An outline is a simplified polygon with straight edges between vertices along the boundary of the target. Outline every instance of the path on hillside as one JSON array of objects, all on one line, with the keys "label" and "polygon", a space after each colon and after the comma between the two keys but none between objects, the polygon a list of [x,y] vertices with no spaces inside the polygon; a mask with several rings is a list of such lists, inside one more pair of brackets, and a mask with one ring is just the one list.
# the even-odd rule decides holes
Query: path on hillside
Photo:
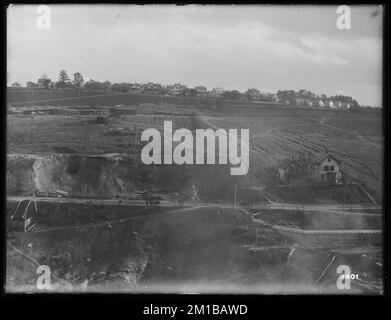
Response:
[{"label": "path on hillside", "polygon": [[[275,136],[274,132],[295,126],[299,125],[297,124],[293,125],[291,125],[280,127],[270,129],[260,134],[254,135],[250,135],[249,140],[251,150],[261,154],[265,155],[273,162],[275,162],[275,159],[271,156],[269,152],[265,150],[260,147],[255,143],[253,141],[254,138],[260,138],[268,136]],[[208,117],[202,116],[202,121],[203,121],[209,126],[215,130],[217,130],[221,128],[219,127],[215,125],[209,121],[213,120]]]},{"label": "path on hillside", "polygon": [[357,131],[350,129],[336,127],[326,123],[334,114],[334,112],[330,112],[320,119],[319,124],[325,127],[333,129],[338,131],[347,132],[345,131],[352,133],[362,142],[364,142],[375,147],[379,148],[381,146],[377,143],[369,140]]},{"label": "path on hillside", "polygon": [[[264,208],[268,209],[297,210],[295,209],[312,211],[354,214],[368,214],[364,212],[357,213],[348,211],[351,209],[379,209],[377,205],[346,204],[343,206],[340,204],[304,204],[285,203],[271,202],[267,204],[261,203],[254,203],[254,207],[258,205],[260,209]],[[145,206],[145,200],[131,200],[121,199],[121,205],[118,199],[104,199],[92,198],[88,199],[84,198],[63,198],[41,197],[36,198],[37,203],[44,202],[64,204],[95,205],[107,205],[115,207],[121,207],[125,206],[132,207],[139,207],[152,208]],[[233,208],[233,203],[205,202],[199,202],[195,205],[193,201],[185,201],[183,206],[178,206],[174,201],[162,200],[160,203],[159,207],[168,208],[179,210],[189,209],[197,207],[212,208]],[[19,196],[7,196],[7,201],[19,202],[30,198]],[[245,208],[237,207],[238,210],[243,210]],[[371,216],[376,214],[370,213]]]}]

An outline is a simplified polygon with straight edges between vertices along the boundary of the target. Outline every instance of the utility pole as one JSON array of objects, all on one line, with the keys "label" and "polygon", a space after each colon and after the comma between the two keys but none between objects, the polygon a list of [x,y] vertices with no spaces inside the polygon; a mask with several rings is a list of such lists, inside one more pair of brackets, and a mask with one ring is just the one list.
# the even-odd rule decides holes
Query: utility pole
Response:
[{"label": "utility pole", "polygon": [[234,191],[234,207],[236,210],[237,204],[236,206],[237,198],[237,183],[235,180]]},{"label": "utility pole", "polygon": [[343,205],[343,209],[342,211],[344,212],[346,197],[346,193],[347,181],[347,177],[344,182],[344,192]]},{"label": "utility pole", "polygon": [[195,206],[198,200],[199,202],[200,200],[200,199],[198,195],[197,188],[196,190],[195,184],[192,185],[193,193],[192,198],[193,202],[193,206]]},{"label": "utility pole", "polygon": [[135,135],[135,144],[134,144],[136,148],[139,144],[138,137],[139,133],[139,129],[137,125],[135,127],[136,132]]},{"label": "utility pole", "polygon": [[304,215],[304,213],[305,207],[303,195],[301,193],[300,196],[302,204],[302,211]]}]

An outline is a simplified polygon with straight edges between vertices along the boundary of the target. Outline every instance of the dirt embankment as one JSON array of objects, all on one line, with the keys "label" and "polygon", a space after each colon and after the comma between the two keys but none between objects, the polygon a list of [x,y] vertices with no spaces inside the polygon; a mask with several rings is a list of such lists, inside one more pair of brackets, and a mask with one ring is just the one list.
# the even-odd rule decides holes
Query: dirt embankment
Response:
[{"label": "dirt embankment", "polygon": [[136,181],[137,169],[132,162],[125,160],[114,160],[104,157],[94,157],[58,154],[57,155],[37,156],[30,155],[12,156],[8,156],[7,161],[7,194],[14,194],[30,192],[34,190],[39,192],[52,194],[59,190],[67,192],[71,195],[77,196],[106,197],[129,191],[134,190],[134,185],[133,181]]},{"label": "dirt embankment", "polygon": [[7,160],[7,195],[23,195],[34,190],[43,194],[53,195],[59,189],[74,197],[112,198],[117,195],[125,197],[135,190],[143,190],[151,187],[173,189],[186,189],[189,178],[186,168],[177,166],[144,166],[136,163],[131,159],[116,157],[71,155],[63,154],[41,156],[27,155],[8,155]]},{"label": "dirt embankment", "polygon": [[232,201],[234,191],[235,177],[229,174],[230,166],[226,165],[166,165],[146,166],[125,157],[117,156],[90,156],[63,154],[56,154],[52,155],[7,155],[7,195],[25,195],[33,190],[44,195],[54,196],[57,190],[66,191],[70,197],[113,198],[117,196],[126,197],[132,192],[150,189],[158,189],[162,191],[186,193],[191,198],[192,186],[195,185],[202,200],[209,201],[217,200]]}]

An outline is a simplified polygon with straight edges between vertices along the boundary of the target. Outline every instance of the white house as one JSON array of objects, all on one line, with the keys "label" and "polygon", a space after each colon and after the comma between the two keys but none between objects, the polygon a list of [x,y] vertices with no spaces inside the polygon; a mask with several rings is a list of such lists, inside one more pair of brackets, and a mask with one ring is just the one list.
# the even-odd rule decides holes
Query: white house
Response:
[{"label": "white house", "polygon": [[216,97],[221,97],[225,91],[222,87],[217,87],[213,89],[211,93],[211,96]]},{"label": "white house", "polygon": [[275,93],[272,97],[272,102],[277,103],[280,101],[280,100],[276,94]]},{"label": "white house", "polygon": [[343,105],[341,101],[335,101],[334,104],[334,106],[338,108],[342,108]]},{"label": "white house", "polygon": [[325,184],[337,184],[341,182],[341,169],[340,167],[341,163],[333,156],[329,154],[322,154],[316,158],[314,162],[318,167],[318,172],[319,182]]}]

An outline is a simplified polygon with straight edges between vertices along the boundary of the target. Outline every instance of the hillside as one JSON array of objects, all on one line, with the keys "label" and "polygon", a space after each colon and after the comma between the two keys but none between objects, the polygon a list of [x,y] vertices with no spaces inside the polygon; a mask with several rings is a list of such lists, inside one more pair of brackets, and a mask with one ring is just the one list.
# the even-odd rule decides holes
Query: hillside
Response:
[{"label": "hillside", "polygon": [[[140,146],[136,146],[135,141],[139,139],[140,130],[151,127],[161,129],[164,120],[172,120],[175,128],[188,128],[192,130],[209,127],[230,129],[250,128],[250,173],[238,180],[244,186],[263,187],[276,183],[276,167],[280,160],[303,153],[319,154],[327,149],[341,161],[344,172],[364,185],[381,200],[382,193],[383,143],[382,121],[380,112],[360,113],[329,109],[304,108],[267,104],[257,104],[239,101],[225,101],[196,98],[183,98],[135,95],[80,97],[57,98],[56,101],[41,103],[33,102],[20,104],[16,103],[10,108],[7,121],[7,144],[8,154],[59,155],[104,156],[108,154],[117,153],[128,155],[137,163],[140,155]],[[225,198],[231,198],[234,181],[231,176],[224,178],[226,173],[224,166],[216,170],[210,166],[196,166],[192,168],[172,168],[189,183],[196,181],[207,196],[212,189]],[[116,175],[126,185],[131,185],[133,189],[138,182],[121,176],[122,168]],[[24,97],[9,96],[7,102],[24,100]],[[103,172],[101,165],[97,163],[97,177]],[[215,172],[217,179],[211,181],[209,172]],[[121,107],[113,107],[113,98],[116,104],[126,104]],[[110,196],[122,188],[116,187],[115,191],[110,191]],[[58,172],[50,169],[38,172]],[[182,182],[172,183],[179,188]],[[48,181],[59,180],[48,176]],[[103,122],[97,120],[99,116],[104,118]]]}]

